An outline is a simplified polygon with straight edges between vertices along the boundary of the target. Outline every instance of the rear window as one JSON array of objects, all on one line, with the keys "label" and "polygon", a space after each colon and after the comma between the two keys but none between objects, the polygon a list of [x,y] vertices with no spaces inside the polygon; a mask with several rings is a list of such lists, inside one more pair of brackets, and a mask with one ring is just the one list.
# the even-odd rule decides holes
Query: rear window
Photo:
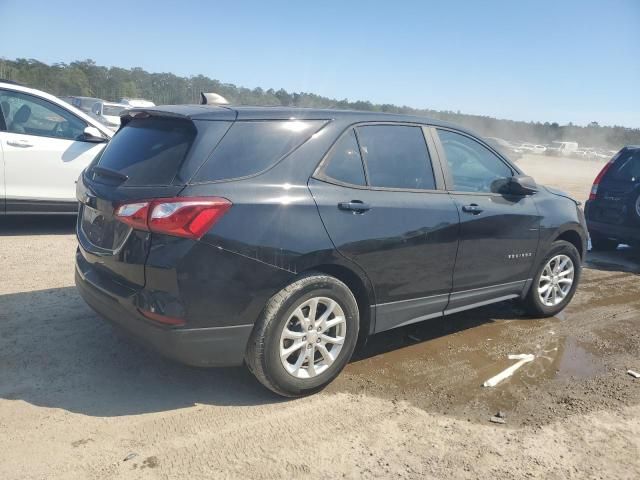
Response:
[{"label": "rear window", "polygon": [[186,156],[196,136],[197,131],[192,122],[163,118],[152,117],[143,119],[133,119],[113,137],[105,149],[97,165],[120,172],[128,176],[126,186],[170,185]]},{"label": "rear window", "polygon": [[640,182],[640,150],[628,150],[619,157],[612,166],[607,176],[615,180],[619,181]]},{"label": "rear window", "polygon": [[287,154],[303,143],[327,122],[321,120],[311,121],[287,120],[276,120],[274,121],[238,121],[229,130],[211,156],[194,177],[193,182],[204,182],[225,180],[243,177],[258,173],[272,166]]}]

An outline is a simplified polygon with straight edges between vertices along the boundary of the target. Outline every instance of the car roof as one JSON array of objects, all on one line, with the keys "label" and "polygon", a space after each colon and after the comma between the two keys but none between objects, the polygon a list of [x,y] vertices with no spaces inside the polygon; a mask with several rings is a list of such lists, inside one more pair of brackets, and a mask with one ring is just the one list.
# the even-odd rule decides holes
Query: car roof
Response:
[{"label": "car roof", "polygon": [[327,120],[344,120],[351,123],[366,122],[400,122],[449,127],[464,131],[468,131],[457,125],[445,121],[421,116],[367,111],[290,107],[244,106],[222,105],[163,105],[154,107],[133,107],[128,113],[143,112],[172,115],[197,120],[276,120],[287,119],[310,120],[316,119]]}]

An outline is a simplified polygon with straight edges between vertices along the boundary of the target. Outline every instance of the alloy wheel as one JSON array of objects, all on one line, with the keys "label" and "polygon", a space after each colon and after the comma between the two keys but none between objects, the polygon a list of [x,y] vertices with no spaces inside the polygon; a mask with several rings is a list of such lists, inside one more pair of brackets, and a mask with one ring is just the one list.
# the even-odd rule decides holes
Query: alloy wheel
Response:
[{"label": "alloy wheel", "polygon": [[341,351],[346,337],[347,327],[344,311],[335,300],[325,297],[314,297],[303,302],[297,306],[287,321],[281,334],[279,352],[282,365],[288,373],[297,378],[311,378],[323,373],[334,363]]},{"label": "alloy wheel", "polygon": [[572,259],[568,255],[561,254],[553,257],[546,264],[541,274],[538,286],[538,292],[539,298],[543,305],[551,307],[559,304],[565,299],[571,290],[574,280],[575,269]]}]

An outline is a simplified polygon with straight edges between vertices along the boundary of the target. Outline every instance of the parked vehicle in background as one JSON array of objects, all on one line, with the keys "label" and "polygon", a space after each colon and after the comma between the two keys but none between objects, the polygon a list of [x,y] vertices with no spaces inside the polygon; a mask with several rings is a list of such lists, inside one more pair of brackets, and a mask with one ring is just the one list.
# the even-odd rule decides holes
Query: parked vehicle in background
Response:
[{"label": "parked vehicle in background", "polygon": [[92,113],[92,106],[97,102],[102,101],[101,99],[93,97],[73,96],[64,97],[64,100],[85,113],[90,114]]},{"label": "parked vehicle in background", "polygon": [[560,141],[553,141],[552,143],[554,146],[554,153],[557,153],[558,155],[569,156],[573,154],[578,148],[578,142]]},{"label": "parked vehicle in background", "polygon": [[103,153],[78,179],[79,215],[75,281],[83,298],[101,315],[170,357],[198,366],[246,365],[264,385],[281,395],[298,396],[316,392],[336,377],[349,360],[359,337],[507,299],[521,299],[531,316],[554,316],[569,303],[578,285],[587,236],[580,204],[565,195],[539,185],[481,139],[453,125],[426,118],[368,112],[263,107],[195,106],[132,109],[123,116],[123,125]]},{"label": "parked vehicle in background", "polygon": [[156,105],[152,101],[141,99],[122,98],[119,103],[127,105],[130,107],[138,107],[142,108],[153,107]]},{"label": "parked vehicle in background", "polygon": [[640,146],[627,146],[620,150],[603,168],[596,178],[593,185],[589,199],[586,204],[585,211],[592,246],[594,250],[612,250],[622,243],[636,246],[640,245]]},{"label": "parked vehicle in background", "polygon": [[120,116],[122,112],[131,108],[130,106],[125,104],[102,101],[98,101],[93,105],[91,111],[96,118],[112,130],[117,130],[120,126]]},{"label": "parked vehicle in background", "polygon": [[538,144],[534,144],[532,149],[532,153],[538,154],[542,154],[546,153],[546,146]]},{"label": "parked vehicle in background", "polygon": [[80,173],[98,154],[113,134],[110,130],[78,109],[54,96],[38,90],[0,81],[0,214],[49,213],[77,213],[75,183]]},{"label": "parked vehicle in background", "polygon": [[516,161],[522,157],[521,152],[515,150],[513,144],[507,140],[497,137],[485,137],[485,141],[492,147],[500,153],[508,158],[513,161]]}]

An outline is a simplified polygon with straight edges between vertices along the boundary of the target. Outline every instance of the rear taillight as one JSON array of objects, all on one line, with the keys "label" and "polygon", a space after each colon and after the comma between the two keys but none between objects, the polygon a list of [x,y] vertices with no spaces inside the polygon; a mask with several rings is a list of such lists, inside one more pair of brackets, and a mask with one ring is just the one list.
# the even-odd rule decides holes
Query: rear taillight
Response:
[{"label": "rear taillight", "polygon": [[227,211],[233,205],[229,200],[219,197],[177,197],[134,202],[121,204],[116,208],[114,214],[116,219],[137,229],[169,235],[195,239],[200,239]]},{"label": "rear taillight", "polygon": [[599,185],[607,172],[612,165],[615,161],[616,157],[615,157],[604,166],[599,173],[593,183],[590,194],[589,200],[593,200],[596,199]]}]

